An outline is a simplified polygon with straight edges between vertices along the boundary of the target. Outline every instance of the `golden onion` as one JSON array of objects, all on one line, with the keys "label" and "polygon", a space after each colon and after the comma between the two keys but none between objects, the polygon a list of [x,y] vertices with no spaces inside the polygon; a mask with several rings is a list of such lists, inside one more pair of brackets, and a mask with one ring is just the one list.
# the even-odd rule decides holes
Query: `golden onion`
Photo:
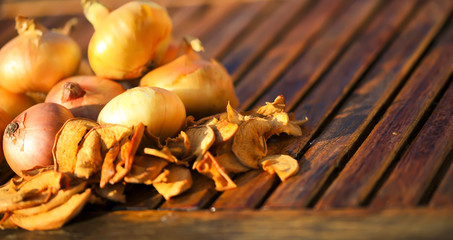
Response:
[{"label": "golden onion", "polygon": [[208,61],[203,59],[197,54],[193,52],[188,52],[171,62],[155,69],[146,74],[140,81],[140,86],[160,87],[172,91],[180,97],[184,104],[188,115],[192,115],[198,118],[226,111],[225,110],[229,101],[232,107],[237,107],[239,103],[238,99],[235,93],[231,77],[223,66],[215,60]]},{"label": "golden onion", "polygon": [[15,117],[28,108],[36,104],[36,103],[33,99],[29,97],[24,94],[18,93],[14,93],[6,90],[0,87],[0,107],[5,111],[13,118]]},{"label": "golden onion", "polygon": [[12,92],[18,93],[33,92],[47,92],[58,81],[73,74],[77,71],[81,58],[81,51],[79,46],[73,39],[59,31],[52,31],[48,30],[32,19],[18,16],[16,19],[16,28],[19,35],[8,42],[0,50],[0,86]]},{"label": "golden onion", "polygon": [[170,18],[165,8],[153,2],[145,2],[133,1],[125,4],[111,12],[96,0],[82,0],[85,16],[92,24],[95,30],[88,47],[88,54],[89,62],[96,75],[103,77],[117,80],[138,78],[148,71],[153,62],[159,62],[166,50],[171,39],[172,23]]},{"label": "golden onion", "polygon": [[179,132],[183,126],[186,117],[186,113],[184,105],[177,95],[165,89],[153,87],[136,87],[127,90],[115,97],[106,104],[99,114],[98,121],[101,124],[119,124],[131,127],[136,126],[142,123],[146,126],[147,133],[165,139],[173,136]]}]

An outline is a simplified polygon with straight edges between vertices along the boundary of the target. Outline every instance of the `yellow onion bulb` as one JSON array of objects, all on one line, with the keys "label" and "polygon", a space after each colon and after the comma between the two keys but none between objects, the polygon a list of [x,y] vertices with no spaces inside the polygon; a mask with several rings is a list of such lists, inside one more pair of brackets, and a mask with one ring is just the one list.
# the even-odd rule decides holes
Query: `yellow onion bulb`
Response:
[{"label": "yellow onion bulb", "polygon": [[[6,127],[12,120],[12,118],[7,112],[0,108],[0,131],[3,135],[4,130],[5,132]],[[2,149],[3,143],[2,145],[3,139],[4,138],[0,137],[0,163],[4,160],[3,147]]]},{"label": "yellow onion bulb", "polygon": [[88,58],[92,69],[97,76],[118,80],[132,79],[140,77],[149,70],[153,62],[159,62],[166,50],[171,40],[172,23],[167,11],[165,8],[153,2],[145,2],[135,1],[129,2],[110,12],[105,7],[95,0],[82,0],[86,17],[93,24],[95,31],[89,43],[88,50]]},{"label": "yellow onion bulb", "polygon": [[188,115],[192,115],[198,118],[226,111],[225,110],[229,101],[232,107],[238,107],[239,101],[235,93],[233,83],[231,77],[223,66],[214,60],[208,61],[200,58],[197,54],[192,53],[190,54],[185,54],[173,61],[165,65],[155,69],[146,74],[140,81],[140,86],[160,87],[172,91],[180,97],[184,104]]},{"label": "yellow onion bulb", "polygon": [[146,126],[146,132],[162,139],[174,136],[181,130],[185,121],[186,113],[184,105],[180,98],[175,94],[165,89],[153,87],[136,87],[127,90],[123,93],[117,96],[107,103],[101,111],[98,117],[99,124],[119,124],[129,126],[136,126],[142,123]]},{"label": "yellow onion bulb", "polygon": [[0,86],[12,92],[18,93],[33,92],[48,92],[52,86],[60,80],[73,74],[77,71],[81,58],[81,50],[77,43],[70,37],[59,32],[47,30],[31,19],[20,17],[16,17],[16,25],[19,35],[8,42],[0,50]]},{"label": "yellow onion bulb", "polygon": [[95,76],[74,76],[65,79],[57,83],[49,92],[46,97],[45,102],[50,102],[57,103],[64,106],[70,110],[75,117],[87,118],[96,121],[99,113],[101,110],[111,99],[125,91],[121,84],[120,84],[115,81]]},{"label": "yellow onion bulb", "polygon": [[28,96],[24,94],[18,93],[14,93],[6,90],[1,87],[0,88],[0,107],[5,111],[13,118],[15,117],[28,108],[36,104],[36,103],[33,99]]}]

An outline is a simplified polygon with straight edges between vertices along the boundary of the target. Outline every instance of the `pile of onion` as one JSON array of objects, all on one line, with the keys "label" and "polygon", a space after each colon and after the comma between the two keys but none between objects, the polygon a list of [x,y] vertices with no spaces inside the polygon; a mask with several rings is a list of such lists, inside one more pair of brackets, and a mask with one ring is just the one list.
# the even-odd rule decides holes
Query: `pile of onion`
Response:
[{"label": "pile of onion", "polygon": [[53,103],[39,103],[29,108],[20,114],[7,125],[3,135],[3,149],[5,157],[10,167],[17,175],[22,176],[23,172],[38,167],[44,167],[53,165],[53,160],[52,149],[56,134],[67,120],[73,117],[72,113],[66,108],[61,105]]},{"label": "pile of onion", "polygon": [[97,120],[101,124],[111,123],[112,124],[120,124],[128,126],[136,126],[142,123],[146,126],[146,132],[152,135],[163,139],[174,136],[180,131],[184,124],[186,116],[185,108],[183,103],[177,95],[165,89],[152,87],[136,87],[126,91],[112,99],[101,111]]},{"label": "pile of onion", "polygon": [[99,113],[106,103],[108,103],[111,99],[125,91],[121,84],[111,80],[93,76],[74,76],[58,82],[49,92],[44,102],[51,102],[61,104],[70,110],[75,117],[82,117],[91,119],[96,121]]},{"label": "pile of onion", "polygon": [[[10,116],[7,112],[0,108],[0,132],[3,133],[7,125],[11,122],[12,118]],[[2,148],[2,138],[0,138],[0,162],[2,162],[4,158],[4,156]]]},{"label": "pile of onion", "polygon": [[33,92],[48,92],[56,82],[75,73],[78,69],[81,58],[81,50],[77,43],[70,37],[60,32],[48,30],[36,22],[32,19],[21,17],[16,17],[16,28],[19,35],[8,42],[0,50],[0,86],[12,92],[18,93]]},{"label": "pile of onion", "polygon": [[88,20],[94,27],[95,31],[89,43],[88,50],[88,56],[91,67],[97,76],[118,80],[138,78],[148,71],[153,62],[159,62],[166,50],[171,39],[172,23],[170,18],[165,8],[153,2],[132,1],[125,4],[111,12],[96,0],[82,0],[85,15]]},{"label": "pile of onion", "polygon": [[190,51],[167,64],[157,68],[146,74],[140,81],[140,86],[160,87],[173,92],[179,96],[184,104],[188,115],[192,115],[198,118],[222,112],[224,112],[228,103],[233,107],[237,107],[239,103],[238,99],[235,93],[232,78],[224,67],[215,60],[208,61],[203,59],[196,53]]}]

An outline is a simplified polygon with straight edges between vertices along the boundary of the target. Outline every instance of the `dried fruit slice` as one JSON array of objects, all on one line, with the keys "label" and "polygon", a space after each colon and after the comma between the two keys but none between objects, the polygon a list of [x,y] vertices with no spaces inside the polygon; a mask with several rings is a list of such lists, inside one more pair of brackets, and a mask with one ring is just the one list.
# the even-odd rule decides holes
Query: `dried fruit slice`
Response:
[{"label": "dried fruit slice", "polygon": [[227,120],[221,120],[223,121],[219,121],[214,124],[208,126],[211,126],[214,132],[215,136],[215,141],[214,143],[215,145],[223,143],[231,139],[236,133],[238,129],[238,124],[232,123]]},{"label": "dried fruit slice", "polygon": [[41,204],[37,206],[18,210],[13,213],[17,214],[24,216],[29,215],[34,215],[36,214],[45,212],[50,210],[68,201],[73,195],[81,192],[85,189],[86,185],[86,182],[83,182],[73,187],[72,188],[63,190],[63,189],[58,191],[56,195],[52,197],[49,201],[44,204]]},{"label": "dried fruit slice", "polygon": [[103,163],[101,172],[100,187],[103,188],[109,181],[114,175],[116,172],[114,164],[114,162],[118,155],[120,151],[120,146],[118,142],[116,142],[107,152],[105,155]]},{"label": "dried fruit slice", "polygon": [[168,148],[165,147],[160,150],[152,148],[145,148],[144,151],[145,154],[163,159],[170,163],[175,163],[175,164],[188,166],[188,163],[180,160],[174,156]]},{"label": "dried fruit slice", "polygon": [[73,173],[76,164],[77,158],[77,153],[79,149],[79,144],[82,140],[85,135],[89,130],[98,125],[95,121],[87,119],[81,118],[74,118],[68,120],[62,127],[56,136],[54,145],[52,151],[54,158],[54,166],[56,171],[63,172]]},{"label": "dried fruit slice", "polygon": [[149,185],[151,185],[155,179],[169,163],[169,162],[165,160],[158,157],[145,155],[143,156],[136,156],[131,170],[124,178],[125,182],[130,183],[139,183]]},{"label": "dried fruit slice", "polygon": [[262,159],[260,163],[264,171],[268,172],[268,173],[272,174],[276,173],[282,181],[284,181],[297,173],[299,169],[299,165],[297,160],[293,158],[288,155],[269,155]]},{"label": "dried fruit slice", "polygon": [[260,107],[256,110],[256,113],[260,115],[267,116],[274,115],[272,114],[283,112],[285,111],[286,104],[285,103],[285,99],[283,95],[279,95],[272,103],[268,102],[266,102],[264,106]]},{"label": "dried fruit slice", "polygon": [[80,178],[88,179],[93,175],[101,170],[102,164],[103,159],[101,154],[100,135],[95,131],[90,131],[85,137],[77,154],[77,160],[76,165],[74,171],[74,175]]},{"label": "dried fruit slice", "polygon": [[243,165],[252,168],[258,168],[258,164],[259,160],[263,158],[267,154],[267,150],[266,139],[267,141],[266,133],[272,131],[272,126],[271,122],[261,118],[252,118],[245,122],[240,125],[238,130],[233,139],[232,150],[239,160]]},{"label": "dried fruit slice", "polygon": [[154,181],[153,185],[158,192],[167,200],[182,193],[187,190],[191,187],[193,182],[192,179],[191,174],[189,169],[176,165],[169,165]]},{"label": "dried fruit slice", "polygon": [[175,138],[169,138],[166,140],[165,147],[170,151],[172,155],[179,159],[183,159],[187,157],[190,153],[190,143],[189,138],[185,132],[181,131],[179,135]]},{"label": "dried fruit slice", "polygon": [[250,168],[245,166],[240,163],[238,159],[234,154],[233,152],[227,152],[220,155],[217,155],[215,158],[218,164],[223,168],[226,173],[240,173],[245,172],[250,170]]},{"label": "dried fruit slice", "polygon": [[[230,104],[229,102],[227,105],[227,120],[232,123],[239,125],[243,122],[245,121],[245,117],[234,109]],[[222,118],[221,120],[223,120]]]},{"label": "dried fruit slice", "polygon": [[74,195],[65,203],[46,212],[41,213],[34,215],[28,216],[24,216],[16,214],[12,214],[10,217],[11,221],[16,225],[24,229],[31,230],[45,230],[56,229],[61,227],[79,213],[83,208],[89,197],[91,193],[91,189],[86,189],[83,193]]},{"label": "dried fruit slice", "polygon": [[236,184],[230,178],[223,168],[212,155],[210,152],[206,152],[202,158],[198,160],[194,163],[193,168],[197,170],[200,173],[210,178],[215,182],[216,190],[220,191],[224,191],[230,189],[237,188]]},{"label": "dried fruit slice", "polygon": [[209,149],[213,144],[215,140],[215,134],[212,128],[208,126],[194,126],[187,129],[186,128],[186,133],[190,141],[191,153],[199,158],[203,156]]}]

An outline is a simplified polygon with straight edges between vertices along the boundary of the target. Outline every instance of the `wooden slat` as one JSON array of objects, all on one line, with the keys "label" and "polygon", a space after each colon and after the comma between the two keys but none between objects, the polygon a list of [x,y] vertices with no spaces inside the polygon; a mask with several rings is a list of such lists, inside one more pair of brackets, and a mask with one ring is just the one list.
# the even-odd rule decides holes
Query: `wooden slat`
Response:
[{"label": "wooden slat", "polygon": [[[310,76],[315,70],[319,76],[328,67],[354,35],[361,26],[370,13],[377,5],[378,1],[355,1],[352,5],[343,10],[341,15],[338,19],[334,19],[331,23],[325,30],[324,34],[311,46],[303,54],[297,61],[306,63],[299,65],[297,71]],[[266,60],[258,65],[254,67],[253,71],[240,81],[236,88],[241,104],[241,109],[245,109],[255,102],[260,95],[274,83],[282,72],[274,72],[278,70],[282,71],[288,69],[288,65],[284,66],[284,70],[274,66],[265,65],[276,59],[273,54],[280,49],[275,49],[265,56]],[[285,60],[277,58],[278,64],[285,63]],[[284,93],[285,98],[290,99],[294,96]],[[293,89],[294,86],[286,85],[284,89]],[[303,83],[303,78],[298,78],[296,82]],[[271,75],[263,77],[261,74],[268,74],[270,70]],[[258,105],[264,104],[264,101],[257,101]],[[249,86],[259,84],[256,89]],[[283,93],[279,93],[273,96],[271,101],[277,96]],[[327,5],[332,4],[329,2],[322,2]],[[341,5],[333,6],[334,10]],[[287,44],[284,40],[280,44]],[[289,52],[283,52],[279,54],[286,54]],[[261,69],[266,66],[267,70]],[[265,70],[261,73],[257,71]],[[341,35],[337,34],[341,31]],[[323,8],[327,7],[324,4]]]},{"label": "wooden slat", "polygon": [[[404,145],[407,139],[433,100],[434,96],[440,91],[451,71],[450,58],[446,54],[437,59],[436,55],[429,59],[419,69],[403,91],[395,101],[386,114],[366,140],[350,160],[347,165],[322,198],[316,207],[321,208],[356,206],[363,204],[382,174],[396,156],[398,152]],[[450,11],[451,5],[444,2],[437,1],[428,4],[422,8],[420,13],[408,27],[406,31],[411,39],[415,39],[414,34],[424,38],[415,53],[415,57],[408,58],[409,63],[417,58],[417,53],[422,51],[443,24]],[[360,119],[364,117],[366,112],[359,113],[357,109],[374,105],[368,99],[376,89],[382,89],[379,84],[370,81],[363,84],[351,98],[345,109],[338,114],[347,121],[353,117]],[[386,99],[382,98],[377,102],[377,106],[385,104]],[[394,89],[386,89],[384,93],[392,93]],[[386,64],[393,63],[384,57]],[[351,109],[355,109],[353,114],[347,114]],[[414,50],[407,48],[409,55]],[[408,46],[413,45],[406,41],[404,44]],[[431,29],[427,28],[427,24],[431,24]],[[375,110],[368,117],[375,115]],[[399,81],[395,79],[392,85]],[[445,43],[440,45],[441,50]],[[360,117],[355,117],[358,113]]]},{"label": "wooden slat", "polygon": [[[392,92],[396,91],[406,75],[438,31],[449,11],[445,10],[443,14],[430,15],[425,11],[415,17],[411,23],[398,37],[379,60],[370,70],[352,95],[341,108],[332,121],[320,135],[314,141],[300,161],[302,165],[298,175],[279,186],[266,204],[266,208],[311,206],[331,175],[353,152],[356,144],[360,143],[362,134],[366,134],[366,131],[388,99],[392,96]],[[327,96],[331,96],[331,92],[338,91],[337,86],[333,85],[332,81],[329,85],[316,95],[309,95],[296,111],[309,112],[316,112],[319,106]],[[347,194],[341,198],[348,198]]]},{"label": "wooden slat", "polygon": [[[308,115],[309,120],[304,128],[305,135],[296,144],[300,146],[288,147],[294,151],[300,151],[319,125],[321,119],[331,107],[329,104],[334,104],[348,88],[350,89],[354,82],[357,82],[361,75],[369,66],[373,61],[398,28],[405,17],[413,7],[415,3],[408,1],[402,2],[393,2],[394,5],[390,5],[385,8],[362,34],[358,36],[357,40],[341,60],[323,80],[321,86],[325,86],[318,91],[319,95],[327,105],[315,109],[319,111],[309,113],[315,113]],[[248,190],[241,194],[234,194],[235,190],[229,191],[224,194],[217,200],[223,202],[229,202],[230,207],[233,202],[240,204],[241,198],[246,199],[250,198],[257,199],[253,184],[248,184]],[[258,180],[253,180],[259,182],[267,182],[269,177],[264,175]],[[327,89],[337,90],[327,95],[323,93]],[[223,200],[223,198],[227,199],[231,196],[238,196],[234,201],[230,200]],[[261,197],[265,197],[267,192],[261,192]],[[332,87],[335,83],[336,87]],[[301,114],[297,117],[301,118]],[[293,69],[300,69],[296,67]]]},{"label": "wooden slat", "polygon": [[[442,181],[438,188],[435,192],[429,204],[432,207],[439,208],[443,208],[447,207],[451,208],[453,204],[453,164],[451,164],[451,163],[453,159],[453,150],[448,157],[447,155],[447,161],[450,165],[448,171]],[[451,106],[451,101],[450,104]]]},{"label": "wooden slat", "polygon": [[219,22],[217,22],[213,29],[204,33],[200,38],[203,44],[205,50],[202,54],[206,59],[214,58],[227,48],[232,41],[241,36],[244,31],[253,21],[260,12],[264,10],[268,2],[258,1],[257,2],[245,3],[242,4]]},{"label": "wooden slat", "polygon": [[363,210],[347,211],[329,211],[323,212],[284,210],[278,211],[218,211],[214,212],[206,211],[183,212],[167,211],[121,211],[97,214],[88,214],[68,224],[61,229],[46,231],[32,232],[21,230],[1,230],[2,239],[156,239],[185,239],[190,240],[249,239],[347,239],[351,240],[358,239],[449,239],[453,233],[453,210],[440,210],[418,209],[417,210],[385,211],[380,212]]},{"label": "wooden slat", "polygon": [[233,2],[228,1],[220,5],[205,5],[201,6],[199,10],[193,15],[185,21],[181,22],[175,26],[174,33],[174,39],[178,41],[184,36],[189,35],[199,38],[205,34],[205,32],[211,31],[219,21],[231,13],[232,11],[240,6],[240,4]]},{"label": "wooden slat", "polygon": [[[370,207],[414,207],[420,203],[428,192],[431,185],[444,162],[453,148],[453,114],[453,85],[450,85],[449,90],[439,103],[429,120],[427,121],[415,140],[398,164],[390,176],[371,203]],[[451,41],[453,41],[452,29],[450,29],[450,38],[438,46],[422,64],[423,68],[432,67],[429,75],[424,77],[425,83],[434,84],[434,79],[436,76],[433,71],[446,71],[446,67],[452,70],[453,64],[451,56],[453,56]],[[430,61],[439,65],[443,65],[444,70],[437,66],[433,66]]]},{"label": "wooden slat", "polygon": [[265,50],[276,38],[281,37],[282,32],[289,23],[298,15],[300,15],[310,2],[309,0],[287,0],[282,2],[274,3],[268,6],[273,8],[270,15],[263,18],[263,22],[256,27],[250,30],[251,32],[246,35],[244,40],[237,46],[225,53],[225,56],[215,56],[221,60],[221,61],[228,71],[235,78],[249,68],[252,62],[256,60],[258,56],[264,54]]}]

